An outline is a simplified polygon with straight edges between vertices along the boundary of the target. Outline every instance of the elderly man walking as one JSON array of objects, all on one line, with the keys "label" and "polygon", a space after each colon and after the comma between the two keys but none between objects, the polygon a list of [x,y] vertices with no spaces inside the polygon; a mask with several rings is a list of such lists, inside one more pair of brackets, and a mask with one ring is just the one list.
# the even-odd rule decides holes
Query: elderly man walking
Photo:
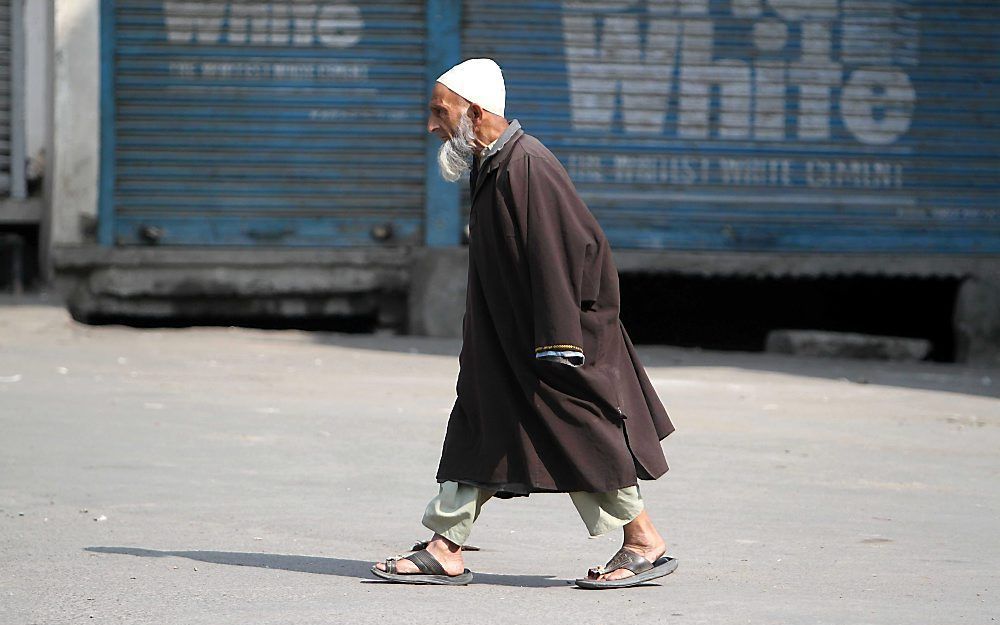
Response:
[{"label": "elderly man walking", "polygon": [[674,429],[643,368],[619,316],[620,305],[618,275],[606,237],[555,156],[517,122],[504,119],[505,87],[500,67],[490,59],[471,59],[454,67],[437,79],[429,105],[428,129],[443,141],[438,160],[442,177],[454,182],[470,171],[469,263],[467,296],[456,401],[449,419],[437,475],[440,491],[425,508],[422,524],[434,532],[426,547],[404,558],[390,558],[373,566],[373,574],[398,583],[467,584],[473,577],[463,564],[462,549],[484,504],[490,499],[550,492],[568,492],[591,536],[624,527],[624,546],[602,567],[593,568],[576,583],[585,588],[632,586],[670,573],[677,567],[644,507],[637,480],[657,479],[668,470],[659,442]]}]

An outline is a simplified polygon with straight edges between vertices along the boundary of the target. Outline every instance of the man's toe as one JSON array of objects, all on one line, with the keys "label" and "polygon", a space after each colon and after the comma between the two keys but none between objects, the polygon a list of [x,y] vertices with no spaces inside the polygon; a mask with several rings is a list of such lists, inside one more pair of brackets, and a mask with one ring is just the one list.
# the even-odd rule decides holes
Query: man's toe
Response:
[{"label": "man's toe", "polygon": [[[404,558],[396,560],[396,567],[395,574],[402,574],[419,573],[420,571],[412,562]],[[375,568],[382,571],[387,571],[387,567],[384,561],[375,564]]]}]

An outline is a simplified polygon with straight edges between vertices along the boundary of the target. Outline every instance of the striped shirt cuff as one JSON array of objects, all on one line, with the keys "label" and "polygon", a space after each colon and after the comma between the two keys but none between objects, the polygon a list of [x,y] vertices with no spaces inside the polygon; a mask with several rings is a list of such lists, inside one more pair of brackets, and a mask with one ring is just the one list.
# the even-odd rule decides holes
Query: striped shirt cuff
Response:
[{"label": "striped shirt cuff", "polygon": [[540,359],[551,360],[575,367],[582,366],[585,361],[585,356],[581,351],[571,350],[547,350],[536,352],[535,356]]}]

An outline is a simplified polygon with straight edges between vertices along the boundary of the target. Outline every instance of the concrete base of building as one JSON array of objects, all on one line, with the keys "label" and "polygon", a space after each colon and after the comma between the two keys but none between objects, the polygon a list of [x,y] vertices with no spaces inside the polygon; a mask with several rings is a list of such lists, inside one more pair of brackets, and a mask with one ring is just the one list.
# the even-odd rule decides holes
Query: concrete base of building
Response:
[{"label": "concrete base of building", "polygon": [[954,322],[956,342],[956,361],[987,365],[1000,365],[1000,271],[995,271],[970,276],[964,280],[959,290],[954,315]]},{"label": "concrete base of building", "polygon": [[424,248],[415,256],[408,300],[408,333],[436,337],[462,337],[466,301],[469,254],[466,247],[448,248]]},{"label": "concrete base of building", "polygon": [[147,248],[72,247],[54,249],[55,286],[62,293],[73,316],[82,321],[112,318],[175,321],[187,319],[209,320],[274,319],[321,319],[325,317],[373,317],[378,327],[405,329],[407,285],[410,281],[410,250],[404,248],[327,250]]},{"label": "concrete base of building", "polygon": [[[52,257],[58,285],[75,317],[82,320],[114,316],[155,318],[264,316],[277,318],[374,315],[378,326],[426,336],[461,337],[466,297],[468,254],[467,247],[433,248],[418,247],[334,249],[105,248],[94,246],[54,248]],[[617,250],[613,253],[620,273],[669,273],[704,276],[810,277],[862,275],[906,278],[949,277],[961,281],[953,322],[959,363],[1000,365],[1000,257],[917,256],[858,254],[781,254],[752,252],[688,252]]]}]

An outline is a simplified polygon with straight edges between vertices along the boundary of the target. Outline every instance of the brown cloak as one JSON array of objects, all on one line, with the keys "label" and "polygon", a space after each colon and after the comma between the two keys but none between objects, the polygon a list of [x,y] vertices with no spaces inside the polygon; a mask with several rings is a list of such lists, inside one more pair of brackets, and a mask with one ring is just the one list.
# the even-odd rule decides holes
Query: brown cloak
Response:
[{"label": "brown cloak", "polygon": [[[556,157],[535,138],[518,129],[479,172],[473,169],[467,298],[456,400],[447,429],[436,480],[464,482],[498,491],[497,496],[524,495],[533,492],[610,491],[660,477],[668,468],[659,442],[675,429],[654,390],[619,317],[620,301],[618,275],[606,237]],[[585,362],[580,368],[535,357],[536,351],[549,346],[583,349]]]}]

